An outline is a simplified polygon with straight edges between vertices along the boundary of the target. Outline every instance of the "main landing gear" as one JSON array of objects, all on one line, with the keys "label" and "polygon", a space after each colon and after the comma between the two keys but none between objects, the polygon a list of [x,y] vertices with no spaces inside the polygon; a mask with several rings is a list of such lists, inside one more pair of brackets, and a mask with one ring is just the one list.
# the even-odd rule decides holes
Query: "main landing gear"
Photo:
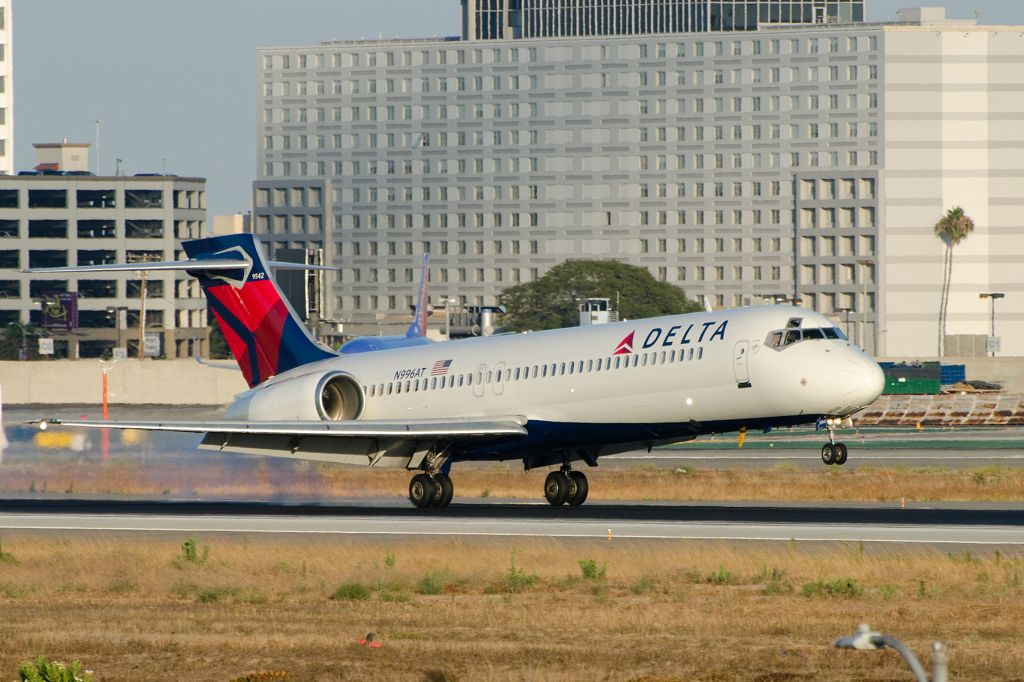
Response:
[{"label": "main landing gear", "polygon": [[552,506],[559,506],[565,504],[572,506],[580,506],[588,497],[588,482],[586,477],[582,472],[572,471],[568,465],[564,465],[560,470],[549,473],[545,480],[544,489],[545,498]]},{"label": "main landing gear", "polygon": [[848,456],[848,448],[844,443],[836,442],[834,436],[834,430],[842,421],[838,419],[828,418],[826,421],[826,427],[828,430],[829,442],[822,447],[821,456],[823,463],[827,465],[842,465],[846,463]]},{"label": "main landing gear", "polygon": [[409,498],[417,508],[436,507],[446,507],[452,502],[454,487],[450,477],[443,473],[428,474],[422,473],[416,475],[411,479],[409,487]]}]

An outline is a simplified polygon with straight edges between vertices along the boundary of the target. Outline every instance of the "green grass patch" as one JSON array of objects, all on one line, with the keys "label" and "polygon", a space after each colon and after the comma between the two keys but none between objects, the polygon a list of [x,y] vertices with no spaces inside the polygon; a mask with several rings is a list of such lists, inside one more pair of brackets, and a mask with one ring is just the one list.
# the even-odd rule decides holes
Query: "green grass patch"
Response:
[{"label": "green grass patch", "polygon": [[331,598],[338,601],[362,601],[370,598],[371,592],[370,587],[358,582],[347,582],[336,588]]}]

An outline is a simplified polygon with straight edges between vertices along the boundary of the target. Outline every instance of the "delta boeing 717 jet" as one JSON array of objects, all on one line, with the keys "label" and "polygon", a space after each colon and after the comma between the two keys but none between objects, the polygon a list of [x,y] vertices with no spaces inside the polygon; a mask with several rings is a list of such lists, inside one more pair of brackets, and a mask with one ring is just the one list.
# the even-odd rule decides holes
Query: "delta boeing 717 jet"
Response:
[{"label": "delta boeing 717 jet", "polygon": [[588,480],[578,465],[597,466],[600,457],[692,439],[700,435],[820,423],[829,428],[821,459],[827,464],[843,464],[848,448],[834,439],[834,427],[879,397],[885,380],[878,364],[854,344],[825,316],[797,307],[772,305],[644,319],[617,323],[340,354],[315,342],[274,284],[272,269],[297,265],[268,262],[252,235],[230,235],[182,242],[188,260],[162,263],[105,265],[49,269],[45,272],[181,270],[198,279],[250,390],[238,395],[221,420],[197,422],[91,422],[48,420],[40,424],[203,433],[203,449],[376,467],[402,468],[412,472],[408,496],[417,507],[446,507],[455,492],[450,469],[459,462],[520,460],[525,468],[557,466],[545,479],[544,496],[553,505],[581,505],[588,496]]}]

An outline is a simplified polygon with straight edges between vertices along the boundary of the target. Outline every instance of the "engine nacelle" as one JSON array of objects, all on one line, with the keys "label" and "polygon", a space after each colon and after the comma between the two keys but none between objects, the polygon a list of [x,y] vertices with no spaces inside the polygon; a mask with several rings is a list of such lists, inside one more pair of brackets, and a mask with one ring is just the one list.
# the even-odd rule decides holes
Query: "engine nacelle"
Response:
[{"label": "engine nacelle", "polygon": [[349,374],[341,372],[329,372],[309,374],[274,382],[269,385],[253,389],[244,394],[225,411],[225,419],[243,421],[346,421],[359,419],[363,412],[364,402],[363,390],[359,382]]}]

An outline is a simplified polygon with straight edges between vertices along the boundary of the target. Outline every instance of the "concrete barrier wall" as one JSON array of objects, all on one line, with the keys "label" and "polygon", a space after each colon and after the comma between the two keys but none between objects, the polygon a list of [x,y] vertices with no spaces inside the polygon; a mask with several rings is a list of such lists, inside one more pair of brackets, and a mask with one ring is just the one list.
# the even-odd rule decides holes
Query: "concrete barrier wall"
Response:
[{"label": "concrete barrier wall", "polygon": [[9,405],[98,404],[102,402],[102,367],[108,367],[108,402],[114,404],[225,405],[237,394],[248,389],[238,369],[224,369],[200,365],[194,360],[141,360],[131,359],[111,364],[93,360],[74,360],[19,362],[0,362],[0,384],[3,388],[3,401]]},{"label": "concrete barrier wall", "polygon": [[860,426],[967,426],[990,425],[1024,425],[1024,395],[1017,393],[969,393],[942,395],[882,395],[876,402],[854,417],[854,422]]}]

